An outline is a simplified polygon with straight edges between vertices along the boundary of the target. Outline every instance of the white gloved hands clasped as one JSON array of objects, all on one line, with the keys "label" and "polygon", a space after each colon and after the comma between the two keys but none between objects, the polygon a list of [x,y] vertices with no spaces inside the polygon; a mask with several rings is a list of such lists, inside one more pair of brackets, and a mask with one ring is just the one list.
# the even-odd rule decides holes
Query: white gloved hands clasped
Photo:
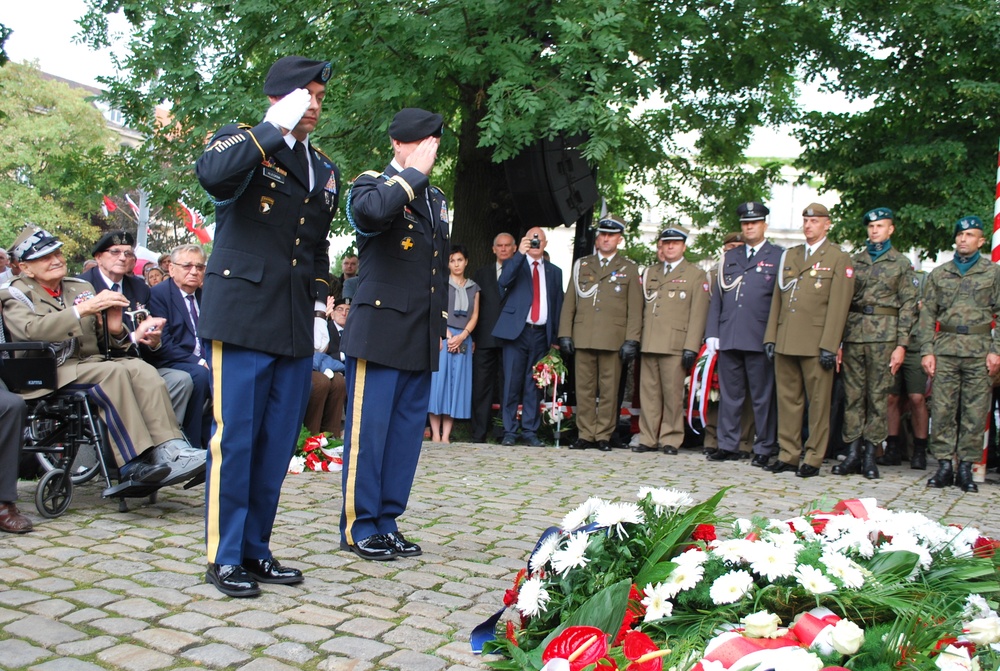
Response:
[{"label": "white gloved hands clasped", "polygon": [[325,352],[329,345],[329,334],[326,320],[319,317],[314,317],[314,348],[316,352]]},{"label": "white gloved hands clasped", "polygon": [[299,122],[311,103],[311,95],[308,90],[300,88],[294,90],[272,105],[268,110],[263,121],[271,123],[286,131],[292,130]]},{"label": "white gloved hands clasped", "polygon": [[706,351],[709,354],[717,352],[720,344],[719,338],[715,337],[705,338]]}]

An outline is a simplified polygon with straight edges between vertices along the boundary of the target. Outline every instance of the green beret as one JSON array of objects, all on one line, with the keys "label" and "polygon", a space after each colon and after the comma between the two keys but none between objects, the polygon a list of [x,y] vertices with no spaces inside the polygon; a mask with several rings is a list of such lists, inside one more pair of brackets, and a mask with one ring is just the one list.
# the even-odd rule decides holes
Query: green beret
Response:
[{"label": "green beret", "polygon": [[967,216],[958,220],[955,225],[954,232],[957,236],[959,232],[967,230],[976,229],[983,231],[983,224],[980,218],[975,216]]},{"label": "green beret", "polygon": [[866,226],[870,223],[880,220],[894,220],[894,214],[891,209],[884,207],[880,207],[867,211],[862,218],[862,225]]}]

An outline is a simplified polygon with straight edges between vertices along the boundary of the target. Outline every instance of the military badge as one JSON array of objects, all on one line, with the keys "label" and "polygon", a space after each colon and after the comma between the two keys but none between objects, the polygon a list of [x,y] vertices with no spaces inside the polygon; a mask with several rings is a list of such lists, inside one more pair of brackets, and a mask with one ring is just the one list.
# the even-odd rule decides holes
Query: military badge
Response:
[{"label": "military badge", "polygon": [[260,213],[265,214],[269,214],[274,204],[274,199],[267,197],[261,197],[260,201],[259,208]]},{"label": "military badge", "polygon": [[675,297],[676,293],[674,290],[670,290],[667,295],[668,295],[668,298],[672,299]]},{"label": "military badge", "polygon": [[90,299],[94,297],[93,293],[89,291],[84,291],[78,294],[74,300],[74,305],[77,305]]},{"label": "military badge", "polygon": [[449,214],[446,202],[442,202],[441,206],[440,215],[440,219],[442,223],[449,224]]},{"label": "military badge", "polygon": [[703,291],[708,292],[709,290],[709,285],[706,281],[706,283],[703,283]]},{"label": "military badge", "polygon": [[414,244],[413,239],[407,236],[402,239],[400,243],[400,247],[405,251],[408,251],[413,248]]},{"label": "military badge", "polygon": [[679,294],[679,298],[682,300],[685,300],[686,298],[686,293],[685,291],[681,291]]},{"label": "military badge", "polygon": [[409,221],[416,222],[417,218],[413,211],[409,206],[405,206],[403,212],[404,219]]},{"label": "military badge", "polygon": [[335,176],[331,171],[331,173],[327,183],[324,188],[327,192],[335,194],[337,193],[337,184]]},{"label": "military badge", "polygon": [[264,177],[274,181],[275,182],[283,184],[285,183],[285,176],[287,172],[276,167],[269,167],[265,165],[262,169],[262,173]]}]

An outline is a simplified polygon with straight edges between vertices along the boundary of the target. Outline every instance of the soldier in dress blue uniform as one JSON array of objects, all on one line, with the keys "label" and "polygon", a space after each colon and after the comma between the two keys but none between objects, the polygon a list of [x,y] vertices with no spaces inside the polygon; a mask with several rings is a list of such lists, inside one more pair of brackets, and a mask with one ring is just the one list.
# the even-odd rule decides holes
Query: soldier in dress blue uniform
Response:
[{"label": "soldier in dress blue uniform", "polygon": [[302,581],[302,572],[279,565],[268,548],[282,483],[298,436],[310,390],[312,354],[328,343],[325,312],[329,272],[327,235],[338,203],[339,174],[332,161],[309,142],[308,134],[316,128],[330,71],[330,63],[291,55],[278,60],[269,70],[263,89],[271,104],[263,122],[255,126],[229,124],[216,133],[195,166],[200,183],[216,200],[217,225],[213,252],[207,265],[198,334],[209,342],[217,428],[211,440],[206,494],[207,580],[227,595],[239,597],[259,595],[258,582],[288,584]]},{"label": "soldier in dress blue uniform", "polygon": [[396,114],[388,129],[395,157],[383,172],[369,171],[356,178],[348,198],[349,220],[356,231],[360,262],[360,279],[341,342],[341,351],[345,354],[348,401],[343,459],[343,509],[340,523],[341,549],[370,560],[386,560],[422,554],[419,545],[406,540],[398,529],[396,520],[405,510],[418,460],[429,399],[431,372],[437,369],[442,338],[446,336],[449,242],[449,219],[447,203],[441,191],[428,183],[442,133],[442,116],[421,109],[407,108]]}]

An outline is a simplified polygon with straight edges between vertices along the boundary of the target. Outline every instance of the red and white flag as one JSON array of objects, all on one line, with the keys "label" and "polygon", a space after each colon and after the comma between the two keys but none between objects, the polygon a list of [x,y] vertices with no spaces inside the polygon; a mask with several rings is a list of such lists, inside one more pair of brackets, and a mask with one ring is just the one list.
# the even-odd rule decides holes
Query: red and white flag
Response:
[{"label": "red and white flag", "polygon": [[103,196],[102,211],[105,218],[109,216],[109,213],[116,211],[118,207],[107,195]]},{"label": "red and white flag", "polygon": [[180,208],[180,215],[184,222],[186,228],[195,235],[202,244],[206,244],[212,241],[211,233],[204,228],[204,217],[196,210],[188,206],[182,201],[178,200]]},{"label": "red and white flag", "polygon": [[1000,150],[998,150],[998,164],[996,186],[996,191],[993,228],[992,245],[992,261],[995,263],[1000,262]]},{"label": "red and white flag", "polygon": [[127,203],[132,211],[134,216],[138,219],[140,210],[139,206],[132,200],[130,196],[126,192],[125,199]]}]

